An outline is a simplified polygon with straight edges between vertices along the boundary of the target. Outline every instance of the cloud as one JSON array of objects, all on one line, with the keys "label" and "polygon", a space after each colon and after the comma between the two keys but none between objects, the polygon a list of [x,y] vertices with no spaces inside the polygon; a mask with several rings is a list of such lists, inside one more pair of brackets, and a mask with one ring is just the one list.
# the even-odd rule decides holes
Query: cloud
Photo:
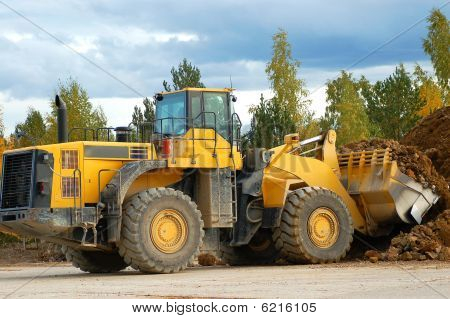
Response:
[{"label": "cloud", "polygon": [[326,86],[322,86],[317,88],[312,89],[309,99],[311,100],[310,110],[314,112],[314,117],[318,118],[324,115],[327,104],[326,101]]},{"label": "cloud", "polygon": [[5,137],[14,132],[15,125],[25,120],[26,115],[29,107],[33,107],[41,112],[45,115],[46,113],[50,111],[49,103],[49,99],[43,98],[33,98],[33,97],[22,99],[18,99],[13,97],[10,92],[6,91],[0,91],[0,105],[3,109],[3,113],[5,130]]},{"label": "cloud", "polygon": [[244,60],[240,60],[220,62],[201,63],[197,65],[201,71],[203,81],[207,86],[216,87],[228,87],[232,84],[234,88],[249,91],[259,89],[263,89],[267,87],[268,83],[265,72],[266,62],[258,60],[250,60],[246,59]]},{"label": "cloud", "polygon": [[157,42],[164,43],[171,41],[184,42],[194,42],[199,41],[200,37],[196,34],[182,33],[184,32],[178,33],[170,33],[159,32],[155,33],[151,33],[150,36],[153,40]]},{"label": "cloud", "polygon": [[[209,86],[218,87],[230,86],[230,76],[240,98],[236,105],[240,112],[247,109],[248,101],[258,102],[260,92],[267,92],[269,85],[264,70],[272,52],[272,36],[280,26],[288,32],[294,58],[302,62],[299,77],[304,79],[310,91],[320,88],[312,97],[312,107],[318,115],[323,114],[325,102],[324,83],[339,74],[339,70],[343,69],[426,15],[432,8],[441,5],[442,0],[373,0],[364,2],[352,0],[337,3],[331,0],[316,2],[285,0],[278,2],[263,0],[212,2],[204,0],[194,0],[187,5],[165,0],[154,0],[151,5],[145,0],[122,1],[116,0],[103,0],[87,1],[69,0],[62,2],[23,0],[9,4],[43,28],[91,59],[102,68],[144,95],[150,96],[162,89],[162,80],[170,80],[170,69],[186,58],[201,69],[203,83]],[[13,123],[21,120],[30,102],[45,106],[56,88],[58,79],[75,78],[94,98],[108,98],[112,106],[118,98],[135,98],[136,94],[129,89],[5,8],[0,9],[0,59],[0,91],[4,95],[0,101],[6,110],[4,122]],[[373,82],[392,73],[396,64],[404,62],[411,66],[417,61],[421,64],[429,58],[423,53],[422,40],[426,35],[426,23],[422,22],[365,60],[352,71],[356,78],[363,74]],[[450,5],[442,10],[448,16],[450,12]],[[115,117],[116,112],[113,106],[108,113]],[[120,112],[128,111],[128,107],[120,107]],[[5,99],[6,91],[10,99]]]},{"label": "cloud", "polygon": [[97,51],[98,47],[96,43],[99,39],[95,36],[86,36],[88,37],[80,36],[75,36],[72,42],[68,43],[69,46],[75,50],[80,53],[85,54],[91,51]]},{"label": "cloud", "polygon": [[14,31],[4,31],[2,35],[3,37],[11,42],[16,44],[22,41],[31,39],[33,38],[33,34],[29,33],[21,33]]},{"label": "cloud", "polygon": [[105,27],[105,31],[102,36],[104,40],[108,40],[110,38],[118,45],[145,46],[149,44],[175,42],[196,42],[200,40],[200,36],[197,33],[181,32],[153,31],[148,31],[142,28],[134,26],[116,26],[112,27]]},{"label": "cloud", "polygon": [[[251,105],[258,103],[262,93],[267,100],[274,95],[269,88],[264,73],[265,64],[260,61],[235,61],[233,62],[205,65],[201,67],[210,72],[216,68],[223,74],[228,69],[236,69],[240,71],[233,79],[233,84],[237,89],[235,93],[238,99],[235,105],[235,109],[244,124],[249,124],[251,117],[248,110]],[[44,113],[50,112],[49,103],[50,97],[46,98],[33,97],[21,98],[14,98],[10,91],[0,91],[0,105],[3,106],[6,132],[12,132],[16,123],[24,120],[28,106],[32,106]],[[321,117],[325,112],[326,104],[326,81],[334,79],[339,75],[340,69],[307,69],[300,72],[299,76],[305,78],[310,94],[309,98],[312,102],[310,108],[315,113],[315,117]],[[114,126],[127,125],[131,117],[134,105],[141,105],[143,100],[139,97],[95,97],[90,99],[94,106],[102,106],[108,119],[108,124]],[[397,64],[360,68],[350,71],[356,79],[363,75],[371,82],[382,80],[393,73]],[[228,86],[229,77],[204,77],[205,82],[211,87],[224,87]],[[252,78],[260,82],[259,88],[251,89],[240,88],[239,83]],[[432,71],[431,63],[427,61],[418,61],[425,71]],[[405,63],[406,70],[412,72],[416,63]],[[149,97],[154,93],[147,90]],[[250,69],[254,73],[247,73]]]}]

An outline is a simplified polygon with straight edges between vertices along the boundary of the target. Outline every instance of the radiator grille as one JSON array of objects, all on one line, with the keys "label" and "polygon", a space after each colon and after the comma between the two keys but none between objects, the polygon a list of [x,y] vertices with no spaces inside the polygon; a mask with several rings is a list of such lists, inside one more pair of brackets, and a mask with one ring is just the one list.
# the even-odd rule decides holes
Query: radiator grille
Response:
[{"label": "radiator grille", "polygon": [[3,174],[2,197],[1,208],[4,209],[19,208],[30,207],[30,195],[32,183],[33,153],[31,152],[24,153],[12,154],[5,155],[3,165]]},{"label": "radiator grille", "polygon": [[77,169],[78,167],[78,151],[76,150],[63,150],[61,151],[62,163],[62,169]]},{"label": "radiator grille", "polygon": [[68,198],[79,197],[79,178],[77,177],[62,177],[62,197],[64,198]]}]

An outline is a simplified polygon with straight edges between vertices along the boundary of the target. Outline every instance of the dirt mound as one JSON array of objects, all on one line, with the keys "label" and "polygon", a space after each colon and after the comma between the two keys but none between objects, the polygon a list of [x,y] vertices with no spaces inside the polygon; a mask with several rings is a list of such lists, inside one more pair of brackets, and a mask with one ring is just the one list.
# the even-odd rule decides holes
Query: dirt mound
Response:
[{"label": "dirt mound", "polygon": [[198,264],[202,266],[215,266],[218,260],[214,255],[206,253],[203,253],[198,256]]},{"label": "dirt mound", "polygon": [[448,184],[444,178],[438,173],[430,159],[422,152],[415,147],[411,146],[405,146],[394,140],[372,139],[348,144],[340,147],[338,151],[340,153],[348,153],[352,151],[358,151],[390,148],[392,151],[392,159],[396,161],[401,172],[421,183],[424,187],[433,189],[438,194],[441,196],[441,208],[450,208],[450,193]]},{"label": "dirt mound", "polygon": [[450,183],[450,107],[444,107],[434,112],[420,121],[401,141],[402,144],[411,146],[415,146],[426,154],[432,161],[437,171]]},{"label": "dirt mound", "polygon": [[396,161],[400,171],[419,182],[425,187],[431,188],[441,197],[438,204],[432,208],[425,218],[425,224],[415,226],[407,232],[401,232],[391,240],[390,245],[387,249],[382,252],[375,250],[369,250],[365,252],[365,257],[372,262],[376,262],[380,260],[390,261],[405,260],[450,260],[450,192],[448,184],[445,178],[440,175],[427,155],[414,146],[407,146],[393,140],[374,139],[369,141],[365,140],[343,146],[339,150],[340,153],[347,153],[353,151],[358,151],[391,148],[392,152],[392,159]]},{"label": "dirt mound", "polygon": [[372,250],[366,251],[365,255],[370,261],[375,262],[379,260],[391,261],[404,260],[402,261],[415,260],[433,260],[450,261],[450,210],[445,210],[435,220],[430,221],[423,225],[414,226],[407,234],[402,232],[391,240],[391,244],[387,251],[383,253]]}]

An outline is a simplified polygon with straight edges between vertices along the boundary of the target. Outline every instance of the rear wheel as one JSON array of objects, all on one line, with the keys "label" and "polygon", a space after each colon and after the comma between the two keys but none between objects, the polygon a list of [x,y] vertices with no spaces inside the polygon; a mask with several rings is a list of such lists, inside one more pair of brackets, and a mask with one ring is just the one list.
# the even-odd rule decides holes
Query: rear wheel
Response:
[{"label": "rear wheel", "polygon": [[61,251],[65,254],[67,261],[70,261],[74,267],[78,268],[83,271],[93,273],[106,273],[117,272],[124,269],[128,266],[124,261],[122,257],[116,252],[111,253],[100,251],[84,251],[76,250],[70,247],[63,246]]},{"label": "rear wheel", "polygon": [[277,248],[280,249],[283,256],[286,260],[295,263],[322,263],[337,262],[344,257],[350,248],[353,237],[353,225],[351,216],[346,206],[340,197],[332,191],[317,187],[306,187],[292,192],[287,197],[285,206],[282,213],[280,226],[274,233],[273,237]]},{"label": "rear wheel", "polygon": [[125,203],[122,224],[122,237],[119,247],[119,253],[132,267],[146,273],[168,273],[177,272],[186,268],[188,264],[193,262],[199,251],[204,233],[201,215],[195,203],[191,201],[190,197],[179,191],[168,188],[155,188],[136,194]]},{"label": "rear wheel", "polygon": [[259,265],[275,263],[280,256],[280,251],[275,246],[272,236],[272,229],[259,229],[247,246],[246,245],[235,247],[229,245],[229,243],[221,243],[221,257],[222,261],[230,265]]}]

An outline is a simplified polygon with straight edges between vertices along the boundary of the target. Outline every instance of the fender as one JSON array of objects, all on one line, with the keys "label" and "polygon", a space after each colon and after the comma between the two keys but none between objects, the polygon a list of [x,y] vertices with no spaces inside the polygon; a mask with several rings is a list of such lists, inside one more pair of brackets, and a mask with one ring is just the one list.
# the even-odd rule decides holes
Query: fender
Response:
[{"label": "fender", "polygon": [[265,168],[262,186],[264,197],[264,203],[265,207],[283,207],[287,193],[291,190],[296,188],[296,184],[301,185],[302,183],[307,186],[318,186],[326,188],[338,194],[347,206],[352,217],[355,229],[363,233],[367,232],[365,220],[357,207],[356,203],[347,192],[337,176],[330,166],[319,160],[312,158],[308,158],[285,153],[279,156],[276,160],[272,162]]},{"label": "fender", "polygon": [[107,228],[108,242],[117,242],[120,238],[121,221],[122,211],[122,206],[126,193],[136,179],[143,174],[149,171],[168,167],[166,161],[150,160],[143,160],[141,161],[131,162],[124,165],[117,171],[111,180],[106,186],[101,193],[101,201],[97,206],[102,209],[103,213],[102,213],[107,223]]}]

